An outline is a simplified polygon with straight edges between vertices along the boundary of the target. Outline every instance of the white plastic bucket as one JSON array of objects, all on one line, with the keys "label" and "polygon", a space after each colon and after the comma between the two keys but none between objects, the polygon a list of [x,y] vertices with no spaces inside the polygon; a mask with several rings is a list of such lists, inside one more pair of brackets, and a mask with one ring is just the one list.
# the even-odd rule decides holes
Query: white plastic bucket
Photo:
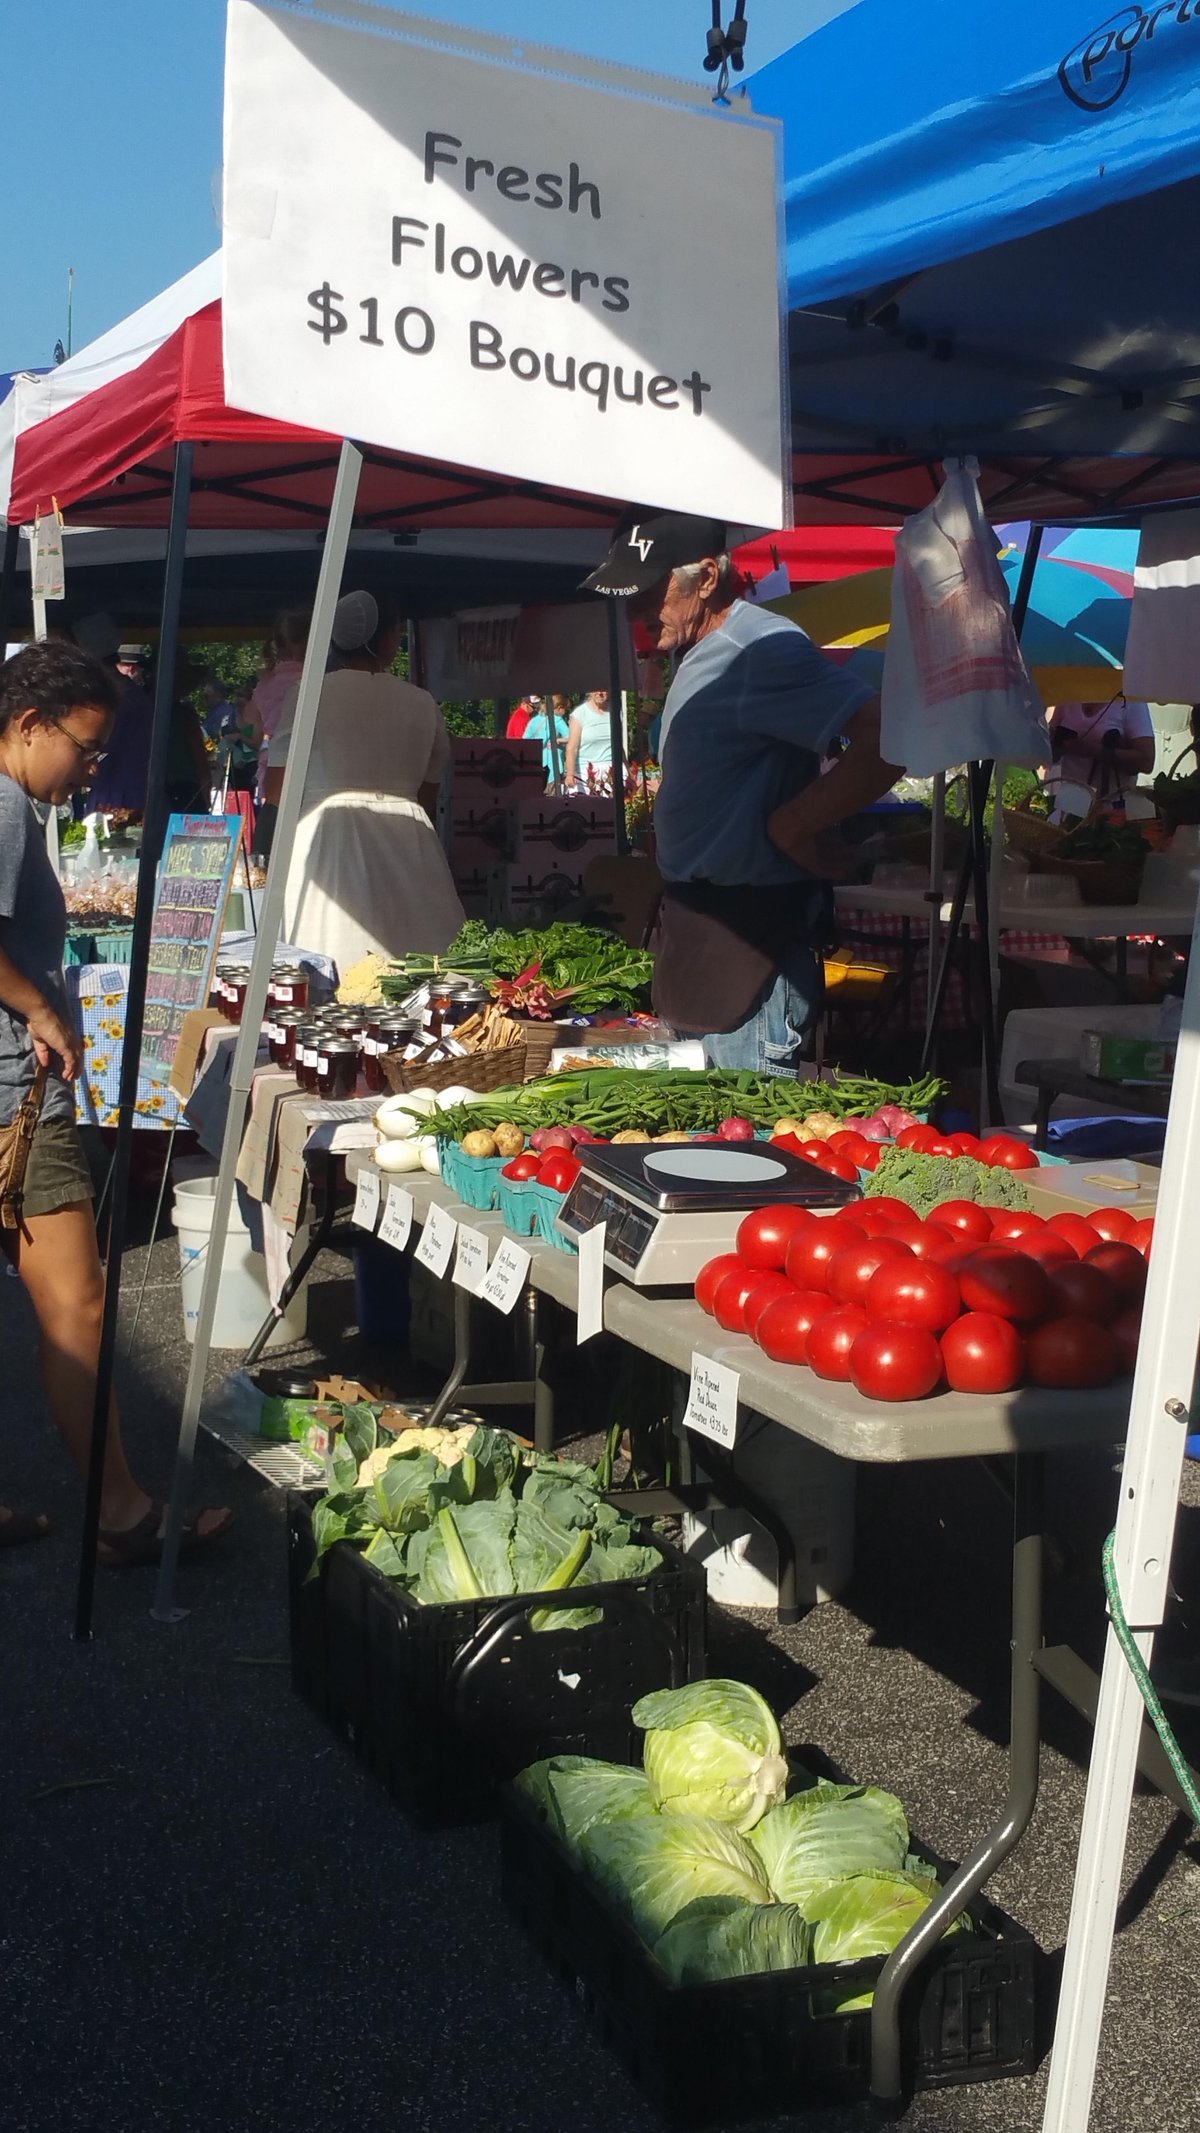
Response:
[{"label": "white plastic bucket", "polygon": [[[271,1308],[264,1256],[253,1251],[235,1199],[224,1241],[221,1275],[211,1342],[216,1349],[245,1349],[256,1334]],[[214,1176],[176,1177],[172,1221],[178,1233],[185,1335],[189,1344],[194,1343],[207,1253],[210,1246],[216,1181]],[[270,1350],[304,1339],[307,1321],[307,1292],[303,1287],[278,1323],[266,1345]]]}]

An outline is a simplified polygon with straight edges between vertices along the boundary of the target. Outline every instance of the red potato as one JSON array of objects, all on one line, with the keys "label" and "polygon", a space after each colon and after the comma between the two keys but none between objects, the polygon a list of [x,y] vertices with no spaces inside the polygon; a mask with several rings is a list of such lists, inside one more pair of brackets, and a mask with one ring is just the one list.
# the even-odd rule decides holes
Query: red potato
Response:
[{"label": "red potato", "polygon": [[738,1141],[753,1140],[755,1136],[755,1128],[750,1120],[737,1116],[731,1116],[719,1122],[718,1135],[723,1140]]},{"label": "red potato", "polygon": [[827,1277],[828,1293],[837,1303],[863,1305],[869,1283],[880,1268],[892,1264],[902,1265],[912,1259],[907,1247],[895,1237],[864,1237],[839,1249],[829,1262]]},{"label": "red potato", "polygon": [[774,1361],[800,1365],[807,1363],[807,1345],[809,1332],[818,1319],[829,1314],[831,1301],[825,1291],[795,1290],[791,1296],[775,1299],[759,1314],[753,1336],[765,1354]]},{"label": "red potato", "polygon": [[1024,1369],[1024,1341],[1012,1321],[990,1312],[969,1312],[947,1328],[941,1339],[941,1352],[947,1383],[956,1392],[995,1394],[1011,1390],[1020,1384]]},{"label": "red potato", "polygon": [[1110,1282],[1122,1302],[1140,1308],[1148,1276],[1147,1262],[1131,1242],[1112,1241],[1099,1244],[1086,1254],[1083,1264],[1090,1268],[1099,1269]]},{"label": "red potato", "polygon": [[857,1390],[866,1397],[882,1401],[906,1401],[927,1398],[940,1384],[943,1374],[942,1356],[937,1339],[926,1329],[909,1324],[881,1322],[869,1325],[854,1341],[849,1353],[849,1375]]},{"label": "red potato", "polygon": [[813,1323],[807,1340],[807,1360],[815,1375],[830,1381],[848,1382],[850,1377],[850,1352],[858,1335],[867,1330],[869,1322],[865,1311],[856,1306],[844,1306],[828,1310]]}]

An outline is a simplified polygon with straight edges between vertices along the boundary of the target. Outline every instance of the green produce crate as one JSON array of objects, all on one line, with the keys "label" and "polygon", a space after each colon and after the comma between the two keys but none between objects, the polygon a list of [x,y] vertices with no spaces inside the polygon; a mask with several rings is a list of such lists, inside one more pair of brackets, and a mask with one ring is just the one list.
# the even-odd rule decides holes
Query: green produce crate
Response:
[{"label": "green produce crate", "polygon": [[[600,2037],[614,2050],[671,2125],[695,2127],[787,2115],[820,2105],[867,2102],[870,2070],[870,2010],[832,2011],[831,1988],[869,1990],[883,1967],[883,1957],[680,1986],[674,1985],[631,1924],[609,1901],[524,1796],[509,1788],[502,1801],[502,1894]],[[1028,2075],[1036,2063],[1036,1994],[1040,1950],[1022,1929],[979,1897],[971,1906],[973,1928],[941,1942],[922,1967],[902,2003],[901,2036],[907,2091]],[[914,1844],[945,1880],[950,1869]]]},{"label": "green produce crate", "polygon": [[458,1144],[449,1139],[439,1138],[437,1144],[441,1178],[464,1204],[482,1212],[493,1211],[499,1204],[500,1174],[508,1157],[485,1158],[465,1156]]}]

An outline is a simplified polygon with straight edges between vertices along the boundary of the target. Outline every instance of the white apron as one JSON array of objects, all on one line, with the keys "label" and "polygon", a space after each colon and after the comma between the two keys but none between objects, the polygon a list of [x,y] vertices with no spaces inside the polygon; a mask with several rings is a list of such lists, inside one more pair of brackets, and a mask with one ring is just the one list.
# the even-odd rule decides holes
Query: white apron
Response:
[{"label": "white apron", "polygon": [[341,975],[368,953],[394,958],[411,951],[439,952],[447,948],[465,919],[444,852],[426,812],[416,800],[348,789],[326,798],[302,816],[289,860],[285,907],[285,939],[334,959]]}]

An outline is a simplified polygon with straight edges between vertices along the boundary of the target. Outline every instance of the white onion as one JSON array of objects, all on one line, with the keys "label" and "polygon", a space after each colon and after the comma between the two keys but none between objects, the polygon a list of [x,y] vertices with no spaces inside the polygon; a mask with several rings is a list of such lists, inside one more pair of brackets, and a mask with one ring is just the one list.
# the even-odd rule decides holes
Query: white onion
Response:
[{"label": "white onion", "polygon": [[375,1122],[378,1132],[387,1138],[399,1141],[407,1140],[418,1133],[420,1120],[414,1112],[410,1098],[400,1095],[385,1100],[376,1111]]},{"label": "white onion", "polygon": [[421,1164],[425,1171],[434,1176],[440,1176],[440,1163],[436,1138],[431,1135],[422,1138],[418,1144]]},{"label": "white onion", "polygon": [[407,1093],[404,1100],[414,1109],[427,1116],[438,1108],[438,1092],[430,1088],[421,1088]]},{"label": "white onion", "polygon": [[438,1093],[436,1100],[438,1109],[450,1109],[464,1103],[471,1103],[477,1100],[478,1092],[462,1085],[454,1085]]},{"label": "white onion", "polygon": [[378,1143],[374,1151],[374,1161],[381,1170],[390,1173],[412,1172],[422,1168],[422,1143],[411,1139],[386,1139]]}]

